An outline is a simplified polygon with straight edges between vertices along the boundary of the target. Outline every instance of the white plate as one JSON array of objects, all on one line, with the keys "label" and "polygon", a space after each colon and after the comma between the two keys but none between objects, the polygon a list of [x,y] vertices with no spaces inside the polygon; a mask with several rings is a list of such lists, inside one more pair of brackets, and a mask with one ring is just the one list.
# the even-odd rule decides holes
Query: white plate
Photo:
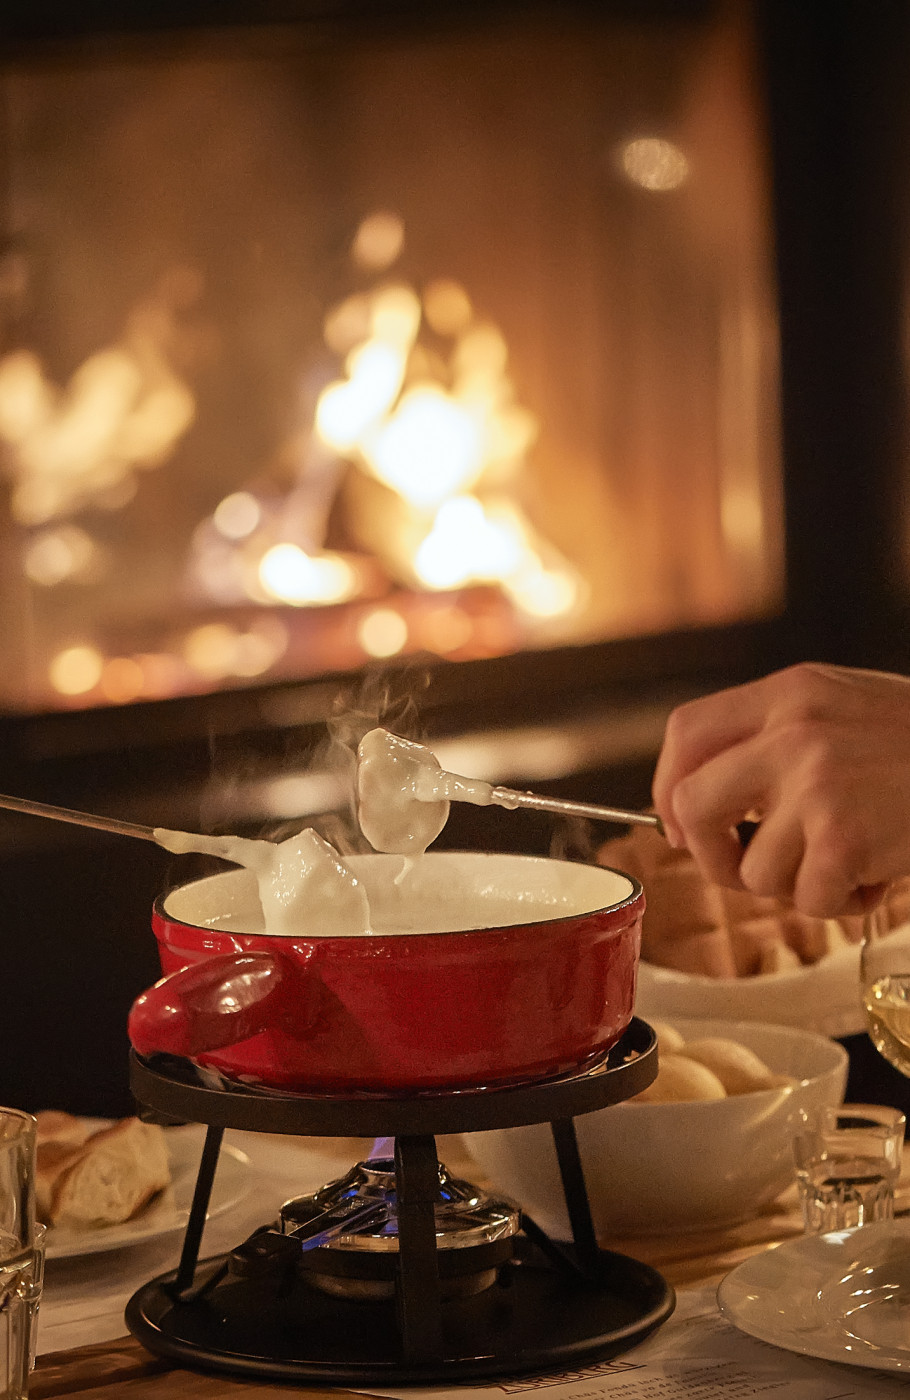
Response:
[{"label": "white plate", "polygon": [[[64,1258],[124,1248],[184,1228],[189,1215],[203,1143],[202,1134],[167,1129],[167,1137],[172,1179],[171,1185],[134,1218],[121,1224],[82,1230],[51,1227],[47,1235],[47,1258]],[[207,1216],[211,1219],[229,1210],[245,1196],[251,1184],[250,1158],[236,1147],[222,1143]]]},{"label": "white plate", "polygon": [[840,1232],[802,1237],[747,1259],[725,1278],[718,1289],[718,1302],[723,1315],[741,1330],[758,1339],[807,1356],[888,1371],[910,1371],[910,1220],[900,1219]]}]

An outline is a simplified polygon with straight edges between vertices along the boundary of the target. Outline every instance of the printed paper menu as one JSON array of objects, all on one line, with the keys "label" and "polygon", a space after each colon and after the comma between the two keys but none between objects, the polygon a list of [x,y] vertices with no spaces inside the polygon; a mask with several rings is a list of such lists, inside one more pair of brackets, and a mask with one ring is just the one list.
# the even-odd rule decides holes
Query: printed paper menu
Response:
[{"label": "printed paper menu", "polygon": [[812,1359],[763,1343],[741,1333],[718,1313],[714,1288],[683,1293],[673,1316],[647,1340],[613,1360],[537,1377],[516,1377],[481,1386],[460,1385],[456,1388],[371,1392],[408,1400],[492,1400],[539,1395],[539,1400],[752,1400],[756,1397],[773,1396],[775,1400],[907,1400],[910,1395],[910,1369],[907,1376]]}]

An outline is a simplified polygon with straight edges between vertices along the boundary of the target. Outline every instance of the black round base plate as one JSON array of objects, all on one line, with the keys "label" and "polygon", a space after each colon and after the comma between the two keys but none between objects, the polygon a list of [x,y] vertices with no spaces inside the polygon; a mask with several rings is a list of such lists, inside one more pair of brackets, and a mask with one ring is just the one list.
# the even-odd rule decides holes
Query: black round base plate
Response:
[{"label": "black round base plate", "polygon": [[562,1370],[609,1358],[637,1343],[671,1314],[676,1301],[672,1289],[654,1269],[619,1254],[600,1251],[600,1276],[595,1287],[550,1264],[525,1238],[520,1241],[517,1263],[509,1272],[509,1287],[496,1284],[474,1297],[442,1304],[443,1357],[435,1360],[403,1362],[394,1302],[358,1301],[333,1298],[298,1280],[284,1293],[277,1284],[228,1277],[201,1300],[175,1303],[168,1288],[176,1276],[171,1272],[147,1283],[131,1298],[125,1313],[130,1332],[152,1352],[189,1368],[285,1381],[306,1381],[334,1385],[406,1385]]}]

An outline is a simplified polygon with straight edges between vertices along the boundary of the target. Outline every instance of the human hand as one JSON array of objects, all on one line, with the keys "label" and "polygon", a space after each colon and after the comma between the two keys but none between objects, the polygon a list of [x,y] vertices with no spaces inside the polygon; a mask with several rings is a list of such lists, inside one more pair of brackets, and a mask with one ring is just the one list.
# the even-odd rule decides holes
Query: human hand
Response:
[{"label": "human hand", "polygon": [[[910,678],[805,662],[747,684],[682,705],[670,716],[653,783],[653,799],[671,845],[689,850],[707,878],[722,885],[790,902],[803,913],[825,918],[860,913],[876,905],[889,882],[910,872]],[[745,851],[734,829],[740,821],[758,818],[759,825]]]}]

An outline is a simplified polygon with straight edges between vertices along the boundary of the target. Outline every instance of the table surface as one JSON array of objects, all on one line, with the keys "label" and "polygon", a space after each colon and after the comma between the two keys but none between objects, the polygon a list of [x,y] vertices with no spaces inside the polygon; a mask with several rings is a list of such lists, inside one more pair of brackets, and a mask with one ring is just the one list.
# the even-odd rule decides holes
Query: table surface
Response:
[{"label": "table surface", "polygon": [[[167,1400],[181,1396],[189,1400],[288,1399],[288,1387],[264,1381],[239,1380],[182,1369],[152,1355],[130,1336],[47,1352],[39,1334],[39,1357],[30,1388],[31,1400],[76,1396],[81,1400],[111,1400],[123,1394],[130,1400]],[[757,1217],[730,1228],[708,1232],[602,1240],[601,1244],[654,1266],[677,1291],[715,1284],[749,1255],[803,1233],[794,1189]],[[341,1174],[366,1154],[371,1143],[360,1139],[271,1139],[264,1135],[228,1134],[228,1139],[249,1150],[260,1176],[246,1212],[255,1211],[255,1224],[270,1216],[269,1188],[277,1205],[291,1195],[309,1191]],[[175,1264],[182,1238],[179,1234],[163,1242],[85,1259],[49,1260],[46,1297],[48,1321],[87,1302],[106,1275],[120,1275],[128,1291]],[[438,1154],[452,1172],[482,1184],[483,1176],[469,1156],[470,1138],[439,1138]],[[202,1253],[217,1253],[242,1239],[252,1224],[233,1213],[216,1231],[210,1222]],[[910,1152],[898,1198],[898,1208],[910,1203]],[[343,1389],[322,1390],[308,1386],[293,1389],[314,1397],[346,1395]],[[302,1180],[300,1164],[304,1159],[308,1168]]]}]

